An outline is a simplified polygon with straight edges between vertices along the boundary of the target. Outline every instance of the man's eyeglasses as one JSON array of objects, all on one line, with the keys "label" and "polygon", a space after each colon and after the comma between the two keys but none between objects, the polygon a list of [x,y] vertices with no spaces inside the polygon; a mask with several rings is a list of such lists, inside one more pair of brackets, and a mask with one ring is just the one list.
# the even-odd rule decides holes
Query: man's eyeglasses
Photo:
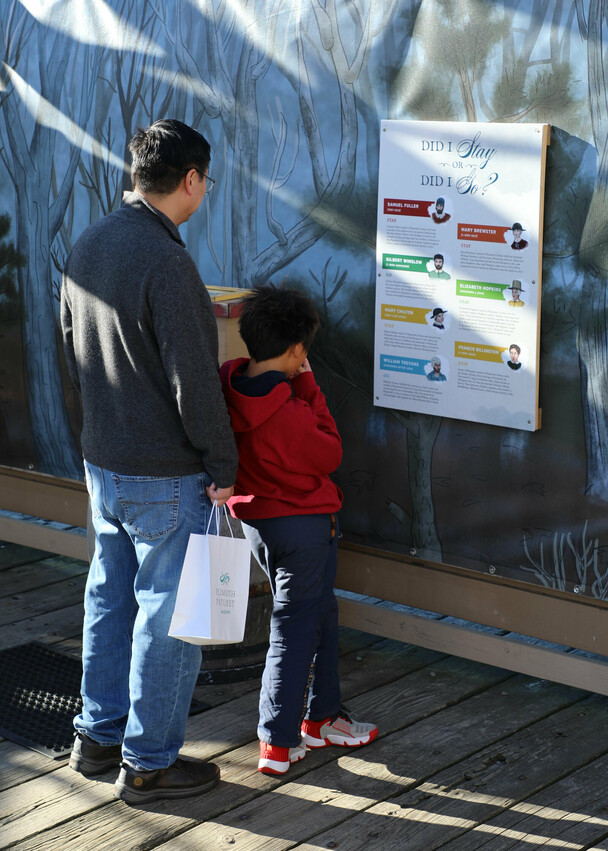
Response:
[{"label": "man's eyeglasses", "polygon": [[[209,174],[204,173],[200,170],[193,166],[190,168],[193,168],[201,178],[206,178],[207,184],[206,189],[206,193],[209,193],[212,189],[216,182],[216,180],[212,178]],[[188,174],[186,173],[191,169],[189,169],[184,173]]]},{"label": "man's eyeglasses", "polygon": [[[206,189],[206,193],[209,193],[213,188],[216,182],[209,174],[202,174],[202,176],[206,178],[207,184]],[[198,173],[201,174],[200,170]]]}]

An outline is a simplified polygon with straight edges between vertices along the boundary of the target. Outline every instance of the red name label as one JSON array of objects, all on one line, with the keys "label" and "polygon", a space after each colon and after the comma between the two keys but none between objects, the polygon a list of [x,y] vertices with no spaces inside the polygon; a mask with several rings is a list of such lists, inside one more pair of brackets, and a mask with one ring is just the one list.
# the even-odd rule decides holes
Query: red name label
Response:
[{"label": "red name label", "polygon": [[510,228],[508,227],[458,223],[458,239],[470,241],[480,241],[505,244],[505,238],[505,234]]},{"label": "red name label", "polygon": [[427,217],[429,214],[429,209],[433,202],[399,199],[392,199],[384,198],[384,214],[391,215],[410,216]]}]

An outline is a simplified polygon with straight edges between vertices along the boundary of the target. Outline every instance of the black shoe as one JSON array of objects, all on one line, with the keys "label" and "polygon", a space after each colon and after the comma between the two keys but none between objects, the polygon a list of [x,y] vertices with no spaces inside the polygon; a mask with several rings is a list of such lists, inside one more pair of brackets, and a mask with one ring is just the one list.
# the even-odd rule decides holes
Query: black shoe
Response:
[{"label": "black shoe", "polygon": [[70,757],[69,765],[72,769],[86,776],[92,776],[100,774],[112,768],[119,766],[122,758],[121,745],[102,745],[82,733],[77,733]]},{"label": "black shoe", "polygon": [[220,778],[220,770],[217,765],[199,760],[191,760],[178,757],[172,765],[167,768],[149,771],[138,771],[123,761],[119,776],[114,786],[114,796],[128,803],[145,803],[158,799],[183,798],[203,793],[216,786]]}]

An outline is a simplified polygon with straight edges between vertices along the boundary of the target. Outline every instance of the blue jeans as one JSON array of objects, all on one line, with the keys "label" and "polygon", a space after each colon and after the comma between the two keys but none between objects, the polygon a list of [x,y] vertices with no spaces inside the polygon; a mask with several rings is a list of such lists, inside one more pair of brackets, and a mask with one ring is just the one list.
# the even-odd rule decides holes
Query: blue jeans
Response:
[{"label": "blue jeans", "polygon": [[338,610],[334,590],[337,561],[337,527],[332,537],[332,517],[324,515],[298,515],[243,522],[243,529],[256,557],[269,578],[273,596],[269,649],[267,655],[260,696],[258,734],[259,739],[279,747],[295,747],[301,740],[300,726],[304,716],[319,722],[340,710],[341,698],[338,671]]},{"label": "blue jeans", "polygon": [[95,533],[95,550],[86,585],[83,645],[82,713],[75,718],[75,728],[102,744],[121,744],[124,759],[136,769],[151,770],[171,766],[183,744],[190,704],[201,662],[201,648],[167,636],[189,534],[206,530],[211,504],[204,489],[212,482],[206,474],[158,478],[119,475],[85,462],[85,471]]}]

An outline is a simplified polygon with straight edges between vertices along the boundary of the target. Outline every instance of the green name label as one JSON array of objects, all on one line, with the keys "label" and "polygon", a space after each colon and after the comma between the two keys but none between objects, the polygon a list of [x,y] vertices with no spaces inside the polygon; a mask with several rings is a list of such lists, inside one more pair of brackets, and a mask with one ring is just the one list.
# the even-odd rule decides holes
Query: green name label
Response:
[{"label": "green name label", "polygon": [[393,254],[382,254],[382,268],[418,272],[428,274],[426,267],[431,258],[427,257],[413,256],[408,256]]},{"label": "green name label", "polygon": [[456,291],[457,295],[462,296],[498,300],[504,300],[503,296],[504,290],[508,288],[508,285],[497,284],[482,282],[467,281],[463,280],[456,280]]}]

